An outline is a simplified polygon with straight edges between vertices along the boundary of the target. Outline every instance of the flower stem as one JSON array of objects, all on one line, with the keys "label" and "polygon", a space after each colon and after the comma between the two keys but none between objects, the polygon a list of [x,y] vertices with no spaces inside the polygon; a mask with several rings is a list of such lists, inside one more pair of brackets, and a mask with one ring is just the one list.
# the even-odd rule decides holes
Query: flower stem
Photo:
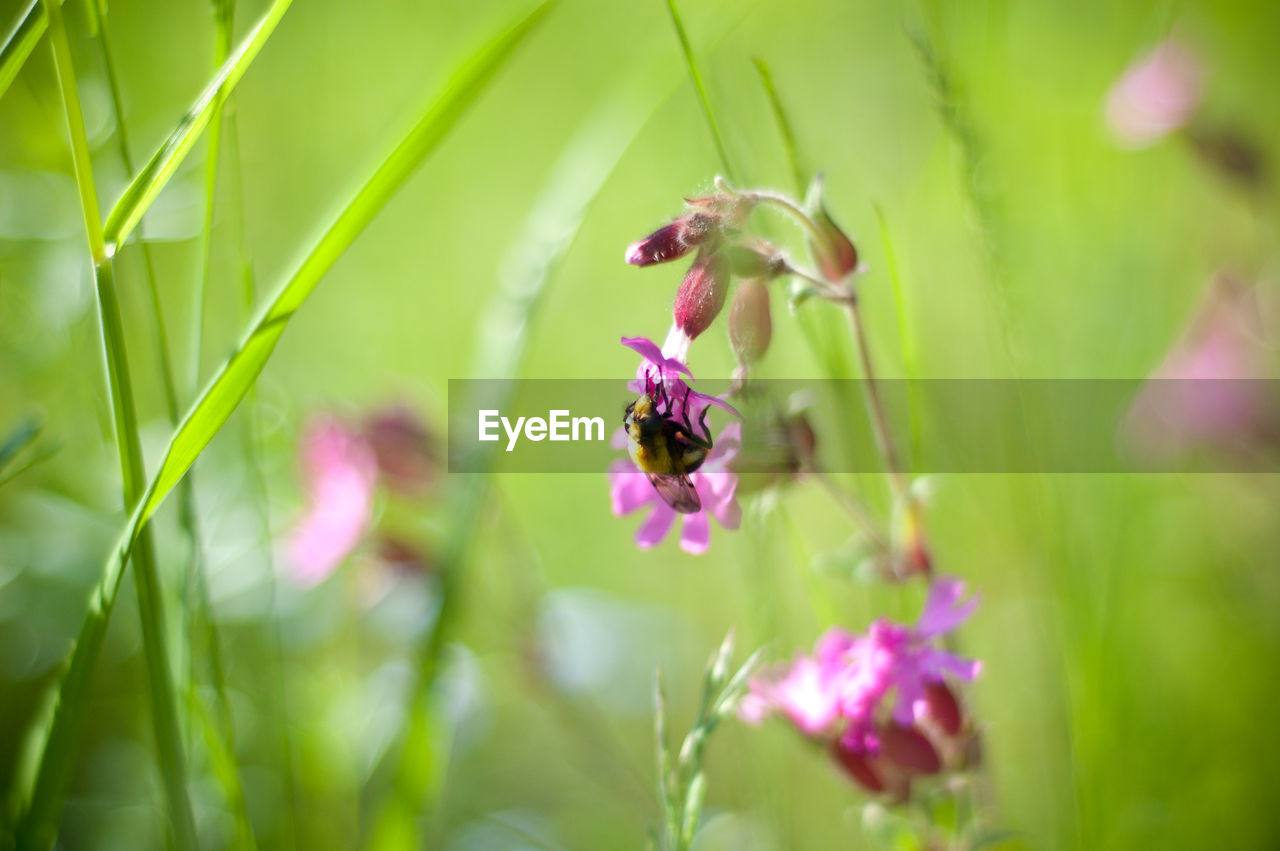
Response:
[{"label": "flower stem", "polygon": [[907,484],[890,430],[873,365],[856,296],[850,291],[843,302],[850,325],[851,335],[854,339],[862,369],[862,377],[877,443],[885,462],[895,496],[901,498],[906,494]]}]

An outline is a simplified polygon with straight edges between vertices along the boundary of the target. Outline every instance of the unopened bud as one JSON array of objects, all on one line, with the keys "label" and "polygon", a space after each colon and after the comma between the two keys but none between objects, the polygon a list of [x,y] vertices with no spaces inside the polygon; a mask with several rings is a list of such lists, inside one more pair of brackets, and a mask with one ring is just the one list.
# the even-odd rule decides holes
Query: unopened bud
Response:
[{"label": "unopened bud", "polygon": [[723,308],[729,281],[729,268],[728,261],[721,252],[702,250],[698,255],[685,277],[678,291],[673,308],[673,316],[676,326],[691,339],[695,338],[708,328]]},{"label": "unopened bud", "polygon": [[851,748],[836,740],[831,747],[831,754],[839,766],[855,781],[869,791],[875,793],[885,792],[886,784],[873,763],[873,759],[865,752]]},{"label": "unopened bud", "polygon": [[941,770],[941,760],[936,750],[927,738],[916,728],[890,722],[879,729],[879,737],[881,754],[884,758],[910,773],[919,774],[933,774]]},{"label": "unopened bud", "polygon": [[944,682],[936,682],[925,685],[925,699],[928,715],[944,733],[953,737],[959,733],[962,727],[963,718],[959,704],[952,690]]},{"label": "unopened bud", "polygon": [[787,265],[784,257],[776,248],[762,241],[752,241],[732,245],[725,249],[734,275],[741,278],[760,278],[771,280],[786,273]]},{"label": "unopened bud", "polygon": [[730,310],[728,325],[731,345],[740,363],[747,364],[755,362],[765,353],[771,340],[772,328],[769,291],[760,279],[751,278],[743,281],[737,287]]},{"label": "unopened bud", "polygon": [[810,241],[810,250],[824,278],[838,284],[858,267],[858,254],[853,242],[835,223],[827,212],[822,197],[822,177],[813,180],[807,201],[811,218],[822,235],[822,239]]},{"label": "unopened bud", "polygon": [[629,246],[625,258],[629,265],[646,266],[678,259],[713,236],[717,228],[717,217],[696,211],[679,218]]}]

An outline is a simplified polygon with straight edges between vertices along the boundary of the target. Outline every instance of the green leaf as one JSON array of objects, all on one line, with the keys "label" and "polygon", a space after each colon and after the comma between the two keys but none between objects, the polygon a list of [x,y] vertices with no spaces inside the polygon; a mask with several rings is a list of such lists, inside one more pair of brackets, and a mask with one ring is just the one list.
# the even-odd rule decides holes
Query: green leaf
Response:
[{"label": "green leaf", "polygon": [[[145,524],[226,421],[259,375],[290,319],[314,289],[318,281],[452,127],[545,10],[544,4],[475,53],[457,70],[417,124],[374,172],[251,328],[244,343],[216,375],[187,414],[170,441],[159,470],[153,476],[104,565],[101,577],[91,594],[89,606],[67,668],[59,684],[54,713],[44,737],[40,771],[64,778],[69,771],[87,702],[88,688],[125,565]],[[29,824],[33,818],[31,805],[23,815],[23,824]],[[275,10],[288,3],[278,2]]]},{"label": "green leaf", "polygon": [[0,97],[1,99],[22,68],[47,28],[48,19],[40,0],[31,0],[26,6],[8,32],[0,49]]},{"label": "green leaf", "polygon": [[196,142],[200,135],[243,76],[293,0],[276,0],[236,50],[227,59],[197,98],[187,113],[141,172],[134,177],[108,215],[104,228],[106,243],[117,247],[127,238]]}]

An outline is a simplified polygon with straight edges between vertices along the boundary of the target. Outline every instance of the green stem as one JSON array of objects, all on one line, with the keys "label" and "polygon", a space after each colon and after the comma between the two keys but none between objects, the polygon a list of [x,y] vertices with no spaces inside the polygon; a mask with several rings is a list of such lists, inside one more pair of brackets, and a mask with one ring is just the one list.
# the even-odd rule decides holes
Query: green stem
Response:
[{"label": "green stem", "polygon": [[[126,506],[132,507],[141,497],[146,480],[124,334],[111,261],[105,245],[88,146],[66,30],[58,0],[43,0],[48,21],[54,60],[70,139],[74,169],[95,271],[99,309]],[[194,819],[187,794],[185,759],[180,740],[176,701],[172,685],[164,623],[163,600],[149,528],[144,529],[132,554],[157,746],[175,843],[181,849],[196,847]],[[62,788],[50,790],[53,799],[60,799]],[[50,803],[51,816],[56,815],[57,803]],[[115,596],[105,602],[109,610]]]},{"label": "green stem", "polygon": [[843,302],[862,368],[862,377],[877,443],[889,473],[895,496],[901,498],[907,491],[907,480],[902,470],[885,411],[866,338],[865,330],[856,296],[851,293]]}]

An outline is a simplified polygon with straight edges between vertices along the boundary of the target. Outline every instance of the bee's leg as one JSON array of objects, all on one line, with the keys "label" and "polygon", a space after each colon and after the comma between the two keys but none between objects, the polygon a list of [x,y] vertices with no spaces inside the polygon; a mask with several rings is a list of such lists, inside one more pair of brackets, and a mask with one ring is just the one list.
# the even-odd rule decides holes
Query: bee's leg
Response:
[{"label": "bee's leg", "polygon": [[687,383],[686,385],[684,397],[682,404],[682,417],[686,432],[692,434],[693,431],[688,412],[688,405],[691,389]]},{"label": "bee's leg", "polygon": [[699,425],[705,437],[707,447],[710,448],[712,444],[712,439],[710,429],[706,422],[707,415],[711,406],[708,405],[703,408],[698,420]]}]

